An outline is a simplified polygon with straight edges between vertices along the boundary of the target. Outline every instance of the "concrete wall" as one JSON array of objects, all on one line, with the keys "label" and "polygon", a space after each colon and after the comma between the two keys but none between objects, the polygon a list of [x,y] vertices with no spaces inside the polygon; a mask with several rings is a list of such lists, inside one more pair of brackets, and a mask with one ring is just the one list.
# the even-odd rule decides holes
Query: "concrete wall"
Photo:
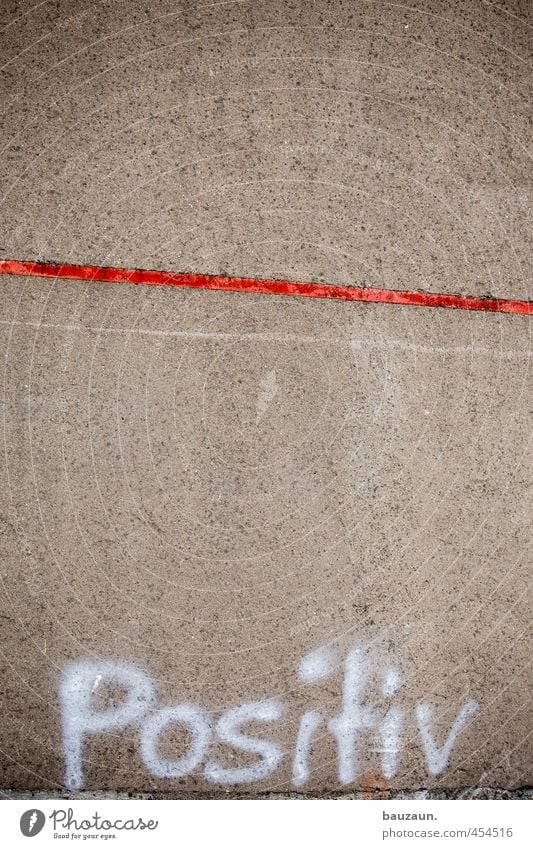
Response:
[{"label": "concrete wall", "polygon": [[[2,365],[2,528],[0,786],[6,791],[119,791],[165,795],[430,791],[435,794],[489,786],[510,790],[530,784],[527,699],[528,543],[530,511],[530,317],[317,301],[251,295],[4,277],[0,284]],[[442,3],[247,2],[215,4],[116,2],[7,5],[4,14],[2,83],[4,95],[0,257],[112,264],[527,299],[526,227],[528,204],[526,29],[522,4]]]}]

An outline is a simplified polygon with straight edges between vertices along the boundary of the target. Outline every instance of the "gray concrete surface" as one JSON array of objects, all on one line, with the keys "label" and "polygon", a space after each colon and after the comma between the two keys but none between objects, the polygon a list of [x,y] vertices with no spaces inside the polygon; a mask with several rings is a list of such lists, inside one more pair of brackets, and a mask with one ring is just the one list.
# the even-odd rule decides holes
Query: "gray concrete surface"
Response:
[{"label": "gray concrete surface", "polygon": [[[0,780],[4,793],[65,791],[166,795],[357,794],[511,794],[531,783],[529,669],[531,469],[530,318],[404,307],[303,301],[266,296],[7,278],[0,281],[3,419]],[[109,2],[6,3],[2,15],[2,184],[0,257],[83,262],[526,298],[530,201],[528,28],[525,3],[234,2],[207,4]]]}]

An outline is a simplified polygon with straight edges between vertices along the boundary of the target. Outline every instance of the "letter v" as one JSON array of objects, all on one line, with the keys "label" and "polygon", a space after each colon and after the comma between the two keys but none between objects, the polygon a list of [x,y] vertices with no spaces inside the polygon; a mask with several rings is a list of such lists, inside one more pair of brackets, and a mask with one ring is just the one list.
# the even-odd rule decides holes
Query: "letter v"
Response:
[{"label": "letter v", "polygon": [[471,700],[464,705],[455,721],[443,746],[439,749],[435,742],[431,727],[432,723],[433,709],[429,704],[423,703],[416,706],[416,716],[426,758],[428,770],[433,775],[439,775],[446,767],[457,737],[479,706],[477,701]]}]

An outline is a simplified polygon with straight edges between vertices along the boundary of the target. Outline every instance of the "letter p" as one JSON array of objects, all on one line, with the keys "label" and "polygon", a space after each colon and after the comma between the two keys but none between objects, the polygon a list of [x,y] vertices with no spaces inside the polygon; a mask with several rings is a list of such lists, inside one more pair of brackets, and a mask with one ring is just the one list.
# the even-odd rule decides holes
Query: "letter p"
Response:
[{"label": "letter p", "polygon": [[[65,784],[69,789],[76,790],[83,786],[84,780],[82,761],[82,751],[84,739],[87,735],[122,729],[138,720],[144,715],[154,699],[154,690],[151,680],[142,672],[131,664],[103,661],[81,661],[71,665],[65,670],[60,686],[63,743],[66,767],[65,776]],[[117,705],[102,711],[96,711],[91,707],[96,689],[102,684],[114,684],[126,689],[126,698]]]}]

